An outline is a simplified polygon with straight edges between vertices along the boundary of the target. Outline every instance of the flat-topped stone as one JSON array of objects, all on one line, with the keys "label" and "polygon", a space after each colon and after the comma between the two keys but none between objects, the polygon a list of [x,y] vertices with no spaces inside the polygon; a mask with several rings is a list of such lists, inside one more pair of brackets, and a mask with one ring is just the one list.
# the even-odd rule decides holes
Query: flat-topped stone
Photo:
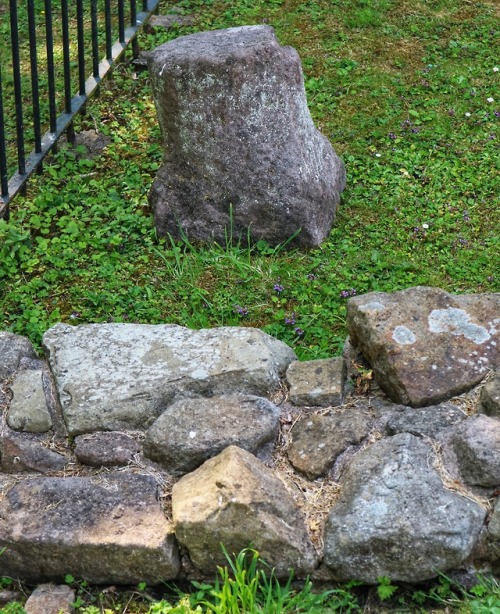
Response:
[{"label": "flat-topped stone", "polygon": [[351,339],[371,364],[378,382],[393,401],[416,407],[433,405],[470,389],[484,378],[488,370],[500,366],[500,294],[451,295],[440,289],[428,287],[416,287],[392,294],[375,292],[351,298],[348,302],[347,313],[347,325]]},{"label": "flat-topped stone", "polygon": [[149,195],[158,235],[180,237],[184,231],[191,240],[213,240],[224,243],[228,237],[235,240],[264,240],[273,245],[282,243],[299,233],[294,243],[306,246],[317,246],[326,238],[332,226],[336,208],[345,185],[345,168],[329,142],[314,126],[307,104],[300,58],[293,48],[280,46],[271,26],[257,25],[210,31],[179,37],[159,47],[147,56],[154,97],[164,144],[164,164],[158,173]]},{"label": "flat-topped stone", "polygon": [[256,329],[231,327],[193,331],[177,325],[103,324],[74,327],[60,323],[45,333],[43,341],[49,355],[49,363],[56,382],[57,389],[68,431],[72,436],[99,430],[122,430],[147,429],[170,404],[181,398],[242,393],[264,396],[279,387],[281,378],[290,362],[296,358],[293,350],[283,343]]},{"label": "flat-topped stone", "polygon": [[10,427],[17,431],[23,431],[35,433],[42,433],[48,431],[52,426],[52,420],[47,405],[43,385],[43,370],[23,370],[16,375],[11,387],[13,397],[8,408],[7,422]]},{"label": "flat-topped stone", "polygon": [[291,363],[286,372],[286,378],[290,388],[290,399],[293,404],[297,405],[329,407],[341,405],[343,401],[343,393],[346,374],[345,360],[339,356],[338,358],[321,359],[310,361],[296,361]]},{"label": "flat-topped stone", "polygon": [[157,499],[157,484],[150,476],[126,474],[109,474],[104,477],[90,478],[31,478],[9,488],[0,504],[0,547],[7,546],[0,559],[0,573],[28,581],[62,581],[67,573],[79,579],[98,584],[136,584],[139,579],[153,585],[176,577],[179,571],[179,557],[171,523],[167,521]]}]

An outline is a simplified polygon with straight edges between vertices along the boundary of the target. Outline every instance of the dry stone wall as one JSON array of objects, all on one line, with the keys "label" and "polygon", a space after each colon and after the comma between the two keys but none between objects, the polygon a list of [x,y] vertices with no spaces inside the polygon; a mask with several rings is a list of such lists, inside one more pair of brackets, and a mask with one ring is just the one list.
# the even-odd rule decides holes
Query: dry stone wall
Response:
[{"label": "dry stone wall", "polygon": [[0,407],[0,549],[0,573],[33,583],[62,580],[66,574],[99,584],[156,584],[168,580],[212,577],[223,558],[221,544],[232,554],[252,544],[283,578],[293,569],[299,577],[374,582],[383,575],[395,581],[416,582],[453,569],[472,567],[500,572],[500,352],[500,294],[452,296],[438,289],[418,287],[392,294],[374,293],[352,298],[348,305],[349,338],[342,357],[298,363],[292,349],[256,329],[228,328],[194,331],[171,325],[98,324],[83,326],[56,325],[44,335],[45,357],[38,357],[28,340],[8,332],[0,332]]}]

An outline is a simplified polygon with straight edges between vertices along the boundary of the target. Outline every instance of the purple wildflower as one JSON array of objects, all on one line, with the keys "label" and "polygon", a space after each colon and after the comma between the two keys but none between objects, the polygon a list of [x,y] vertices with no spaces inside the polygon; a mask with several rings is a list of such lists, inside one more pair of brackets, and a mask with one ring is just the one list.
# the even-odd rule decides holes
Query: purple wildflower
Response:
[{"label": "purple wildflower", "polygon": [[290,318],[286,317],[285,318],[285,325],[295,325],[296,323],[296,318],[297,314],[294,312],[293,311]]},{"label": "purple wildflower", "polygon": [[249,315],[249,311],[248,311],[247,307],[242,307],[239,305],[235,304],[233,307],[234,312],[243,317]]},{"label": "purple wildflower", "polygon": [[294,331],[297,336],[301,336],[304,335],[304,331],[300,327],[296,327],[294,330]]},{"label": "purple wildflower", "polygon": [[279,283],[275,283],[273,287],[273,289],[276,293],[280,294],[281,293],[284,291],[284,287]]},{"label": "purple wildflower", "polygon": [[349,297],[354,296],[358,293],[357,292],[354,288],[352,288],[348,290],[342,290],[340,293],[340,297],[343,298],[347,298]]}]

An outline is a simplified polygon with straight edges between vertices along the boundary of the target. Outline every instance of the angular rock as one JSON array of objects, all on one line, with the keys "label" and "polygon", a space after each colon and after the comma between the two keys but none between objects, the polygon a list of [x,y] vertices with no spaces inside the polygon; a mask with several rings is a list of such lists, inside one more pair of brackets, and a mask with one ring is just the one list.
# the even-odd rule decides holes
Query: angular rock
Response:
[{"label": "angular rock", "polygon": [[455,428],[451,441],[461,475],[465,483],[472,486],[480,486],[488,488],[500,487],[500,420],[483,415],[477,415],[469,418]]},{"label": "angular rock", "polygon": [[352,342],[359,347],[372,366],[377,380],[393,401],[417,407],[435,404],[468,390],[480,382],[489,369],[500,365],[500,294],[452,295],[436,288],[424,287],[416,287],[391,294],[375,292],[351,298],[348,302],[347,313],[347,325]]},{"label": "angular rock", "polygon": [[176,325],[97,324],[76,327],[59,324],[45,333],[43,342],[49,354],[49,359],[69,434],[76,435],[95,431],[147,429],[172,402],[181,398],[200,396],[211,396],[240,393],[262,396],[279,387],[281,378],[290,362],[296,358],[294,352],[283,343],[256,329],[231,327],[193,331]]},{"label": "angular rock", "polygon": [[166,520],[157,500],[157,484],[150,476],[120,473],[98,478],[42,478],[25,480],[10,489],[0,504],[0,546],[8,547],[0,558],[0,574],[14,576],[27,582],[60,581],[67,574],[97,584],[136,584],[143,581],[153,585],[176,577],[179,571],[179,556],[171,524]]},{"label": "angular rock", "polygon": [[416,436],[425,436],[433,438],[441,431],[465,420],[468,416],[461,409],[451,403],[443,403],[436,406],[431,406],[420,409],[408,409],[401,413],[396,413],[388,420],[386,428],[389,435],[405,432],[410,433]]},{"label": "angular rock", "polygon": [[186,473],[195,469],[208,459],[218,454],[230,445],[234,444],[254,454],[261,452],[276,439],[279,427],[280,410],[272,403],[266,399],[249,395],[228,395],[230,396],[180,400],[169,407],[155,422],[148,431],[143,446],[145,456],[161,464],[164,469],[175,475]]},{"label": "angular rock", "polygon": [[286,372],[286,378],[290,388],[290,399],[293,404],[297,405],[329,407],[341,405],[343,401],[343,391],[346,374],[346,368],[343,358],[332,358],[301,362],[297,361],[291,363]]},{"label": "angular rock", "polygon": [[485,385],[481,391],[480,398],[480,404],[479,411],[492,417],[500,418],[500,376],[496,376]]},{"label": "angular rock", "polygon": [[315,128],[307,106],[300,59],[293,48],[280,46],[270,26],[244,26],[225,30],[216,30],[180,37],[157,48],[149,56],[149,68],[155,101],[165,149],[164,165],[158,173],[149,196],[159,235],[181,236],[181,227],[191,240],[214,240],[224,243],[228,237],[235,239],[265,240],[273,245],[284,242],[301,229],[294,242],[303,246],[318,246],[330,232],[341,191],[345,185],[345,169],[328,140]]},{"label": "angular rock", "polygon": [[75,602],[75,591],[67,585],[62,585],[45,584],[37,586],[26,602],[24,608],[27,614],[71,614],[75,611],[72,604]]},{"label": "angular rock", "polygon": [[2,435],[0,439],[1,467],[2,471],[6,473],[34,472],[46,474],[52,471],[59,471],[63,469],[68,461],[67,457],[43,446],[40,441],[35,441],[26,438],[21,435],[11,433]]},{"label": "angular rock", "polygon": [[11,386],[13,397],[9,407],[7,418],[7,422],[10,427],[17,431],[24,431],[34,433],[42,433],[51,429],[52,425],[52,420],[47,405],[43,385],[43,370],[24,370],[17,374]]},{"label": "angular rock", "polygon": [[372,420],[368,413],[355,410],[347,411],[341,414],[330,416],[312,415],[299,420],[293,428],[293,440],[287,452],[288,458],[295,469],[304,474],[310,479],[314,479],[319,476],[324,475],[331,469],[338,456],[350,445],[358,444],[369,432]]},{"label": "angular rock", "polygon": [[230,446],[219,455],[207,461],[197,470],[185,476],[174,485],[172,498],[174,527],[177,539],[188,550],[192,563],[206,574],[216,573],[218,565],[227,563],[221,549],[222,543],[230,555],[251,545],[257,549],[264,560],[274,567],[278,577],[288,577],[290,569],[294,569],[296,576],[301,577],[310,573],[317,565],[317,557],[308,536],[303,519],[293,499],[279,479],[251,454],[235,446]]},{"label": "angular rock", "polygon": [[74,453],[79,462],[90,466],[99,467],[110,467],[123,465],[127,465],[141,449],[141,446],[134,438],[122,433],[111,432],[99,432],[86,435],[77,436],[74,441],[75,445]]},{"label": "angular rock", "polygon": [[8,332],[0,331],[0,381],[12,375],[17,369],[22,358],[26,358],[37,359],[37,354],[32,344],[27,338]]},{"label": "angular rock", "polygon": [[432,448],[422,440],[410,434],[404,433],[376,442],[356,456],[345,473],[340,499],[331,510],[325,526],[324,549],[325,562],[337,580],[357,580],[375,584],[379,576],[388,576],[392,581],[417,582],[435,577],[439,573],[458,566],[466,559],[472,549],[481,529],[486,513],[479,505],[445,488],[436,470],[431,466]]}]

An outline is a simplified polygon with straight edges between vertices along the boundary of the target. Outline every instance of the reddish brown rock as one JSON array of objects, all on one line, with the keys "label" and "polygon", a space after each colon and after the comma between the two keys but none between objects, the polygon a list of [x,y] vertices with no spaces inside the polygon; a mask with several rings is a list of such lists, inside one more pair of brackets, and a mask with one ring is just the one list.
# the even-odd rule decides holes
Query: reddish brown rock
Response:
[{"label": "reddish brown rock", "polygon": [[75,438],[75,447],[74,451],[75,455],[80,462],[87,465],[97,467],[103,466],[108,467],[127,465],[141,449],[141,445],[132,437],[123,433],[111,432],[99,432],[91,434],[79,436]]},{"label": "reddish brown rock", "polygon": [[466,391],[479,383],[489,370],[500,365],[500,294],[452,295],[436,288],[416,287],[391,294],[375,292],[351,298],[348,302],[347,315],[347,325],[351,339],[371,364],[378,382],[393,401],[416,407],[432,405]]},{"label": "reddish brown rock", "polygon": [[45,473],[62,470],[68,461],[67,457],[51,450],[43,446],[41,442],[28,439],[21,435],[11,433],[0,437],[1,469],[6,473],[31,472]]}]

